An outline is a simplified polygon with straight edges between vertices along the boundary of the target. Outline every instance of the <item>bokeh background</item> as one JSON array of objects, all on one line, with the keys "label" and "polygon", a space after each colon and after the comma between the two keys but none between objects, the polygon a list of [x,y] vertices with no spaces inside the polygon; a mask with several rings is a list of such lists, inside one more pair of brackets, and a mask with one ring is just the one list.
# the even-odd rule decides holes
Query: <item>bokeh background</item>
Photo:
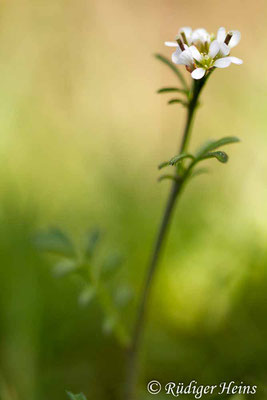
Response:
[{"label": "bokeh background", "polygon": [[126,326],[130,329],[134,318],[136,303],[155,234],[169,188],[169,182],[157,183],[158,163],[174,155],[182,132],[185,111],[179,106],[166,106],[167,96],[155,95],[159,87],[176,84],[175,76],[152,56],[156,51],[170,56],[170,49],[164,48],[163,42],[174,38],[180,26],[205,27],[214,33],[221,26],[242,31],[242,41],[233,53],[244,60],[244,65],[216,71],[205,89],[195,125],[192,141],[192,150],[206,139],[232,135],[240,136],[242,142],[227,149],[231,159],[226,166],[209,160],[210,174],[191,181],[179,203],[152,293],[142,355],[139,399],[147,399],[146,385],[149,380],[188,382],[193,379],[210,385],[229,380],[241,381],[259,386],[257,398],[266,398],[267,358],[266,335],[267,276],[266,271],[267,208],[266,19],[266,0],[213,0],[117,1],[77,0],[0,0],[0,354],[0,400],[29,400],[66,399],[66,389],[87,394],[88,400],[117,399],[122,385],[124,370],[124,353],[112,335],[103,334],[101,309],[95,300],[86,307],[80,307],[77,301],[79,287],[71,277],[56,279],[52,272],[50,259],[36,249],[33,239],[36,232],[56,225],[78,243],[85,231],[98,227],[102,231],[101,247],[105,253],[114,249],[125,256],[120,280],[131,286],[134,296],[122,315]]}]

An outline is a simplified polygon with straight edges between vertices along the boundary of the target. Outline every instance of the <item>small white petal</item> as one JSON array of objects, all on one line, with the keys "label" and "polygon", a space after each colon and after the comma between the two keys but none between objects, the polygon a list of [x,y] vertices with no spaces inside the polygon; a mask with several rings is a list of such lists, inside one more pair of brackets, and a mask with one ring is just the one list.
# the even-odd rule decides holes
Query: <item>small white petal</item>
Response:
[{"label": "small white petal", "polygon": [[216,40],[214,40],[211,44],[209,50],[209,55],[211,58],[215,58],[215,57],[218,53],[220,49],[220,45],[218,41]]},{"label": "small white petal", "polygon": [[187,65],[189,67],[193,65],[194,63],[193,56],[192,58],[191,53],[190,55],[186,49],[185,51],[183,51],[179,58],[179,60],[180,64],[185,65]]},{"label": "small white petal", "polygon": [[226,31],[224,27],[220,27],[217,33],[217,38],[218,42],[223,43],[226,37]]},{"label": "small white petal", "polygon": [[224,57],[226,58],[221,58],[215,61],[214,66],[218,68],[228,68],[226,67],[230,66],[231,62],[231,57]]},{"label": "small white petal", "polygon": [[171,47],[178,47],[178,43],[173,41],[166,41],[165,44],[166,46]]},{"label": "small white petal", "polygon": [[194,64],[194,60],[191,53],[189,49],[185,49],[181,54],[179,58],[179,64],[186,65],[190,67],[192,67]]},{"label": "small white petal", "polygon": [[230,47],[224,43],[220,43],[220,53],[224,56],[225,56],[229,55],[230,51]]},{"label": "small white petal", "polygon": [[194,46],[190,46],[189,49],[194,59],[200,62],[202,59],[202,57],[198,49]]},{"label": "small white petal", "polygon": [[198,41],[198,40],[203,43],[208,42],[210,42],[210,36],[207,31],[203,28],[200,28],[193,31],[192,36],[192,41]]},{"label": "small white petal", "polygon": [[196,80],[198,80],[202,78],[205,74],[205,69],[203,68],[198,68],[194,70],[191,74],[192,78]]},{"label": "small white petal", "polygon": [[239,65],[243,64],[243,60],[240,59],[236,57],[230,56],[232,57],[229,57],[232,63]]},{"label": "small white petal", "polygon": [[180,64],[179,58],[180,58],[181,53],[182,53],[180,48],[178,46],[176,50],[173,54],[172,52],[172,62],[176,64]]},{"label": "small white petal", "polygon": [[192,28],[190,27],[182,27],[179,32],[179,33],[184,32],[187,39],[190,38],[190,37],[192,33]]},{"label": "small white petal", "polygon": [[241,33],[239,31],[235,30],[236,31],[231,31],[232,35],[233,34],[232,38],[231,38],[229,43],[229,47],[232,48],[236,46],[237,46],[241,39]]}]

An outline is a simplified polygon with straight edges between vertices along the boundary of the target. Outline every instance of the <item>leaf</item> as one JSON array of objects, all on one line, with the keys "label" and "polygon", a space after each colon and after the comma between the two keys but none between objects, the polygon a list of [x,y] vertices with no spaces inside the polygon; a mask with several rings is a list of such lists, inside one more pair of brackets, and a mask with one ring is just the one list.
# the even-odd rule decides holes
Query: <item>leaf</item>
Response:
[{"label": "leaf", "polygon": [[188,90],[174,87],[165,87],[160,89],[156,92],[159,94],[165,93],[176,92],[183,93],[187,95],[189,94]]},{"label": "leaf", "polygon": [[122,257],[118,252],[114,252],[107,257],[104,262],[101,269],[101,275],[105,277],[108,277],[120,267],[122,263]]},{"label": "leaf", "polygon": [[184,159],[189,158],[194,160],[194,156],[188,153],[182,153],[182,154],[175,156],[168,161],[162,163],[157,167],[160,169],[161,169],[167,166],[171,166],[176,165],[176,164]]},{"label": "leaf", "polygon": [[67,392],[68,397],[72,400],[87,400],[84,394],[83,393],[75,394],[72,393],[68,391]]},{"label": "leaf", "polygon": [[168,180],[167,179],[176,181],[177,180],[176,176],[172,175],[164,174],[166,175],[161,175],[158,179],[159,183],[160,182],[164,180]]},{"label": "leaf", "polygon": [[41,232],[35,236],[35,244],[39,250],[59,255],[67,257],[71,257],[75,256],[75,252],[74,247],[71,241],[68,236],[59,229],[54,228],[46,232]]},{"label": "leaf", "polygon": [[168,101],[168,103],[169,105],[174,104],[181,104],[186,107],[188,106],[188,103],[180,99],[177,99],[175,98]]},{"label": "leaf", "polygon": [[91,259],[95,250],[96,246],[99,241],[100,235],[100,231],[96,229],[96,230],[93,231],[87,234],[85,240],[86,238],[85,252],[85,256],[87,259]]},{"label": "leaf", "polygon": [[54,267],[53,272],[54,276],[58,277],[62,277],[74,271],[77,267],[77,262],[73,260],[69,259],[64,259],[56,264]]},{"label": "leaf", "polygon": [[236,137],[225,137],[218,140],[209,141],[206,143],[197,151],[196,156],[198,158],[202,156],[208,152],[210,152],[220,147],[228,144],[240,142],[240,140]]},{"label": "leaf", "polygon": [[111,334],[114,329],[117,322],[116,318],[113,316],[109,316],[104,319],[103,326],[102,326],[104,334],[109,335]]},{"label": "leaf", "polygon": [[167,65],[176,75],[182,84],[185,89],[188,90],[188,86],[182,74],[179,70],[172,62],[172,61],[160,54],[155,54],[155,57],[159,60]]},{"label": "leaf", "polygon": [[85,306],[88,305],[95,296],[96,292],[95,288],[92,286],[88,286],[84,289],[83,289],[78,298],[78,302],[81,306]]},{"label": "leaf", "polygon": [[132,298],[133,297],[133,293],[131,289],[127,286],[122,286],[118,288],[115,295],[115,302],[119,307],[123,307],[127,305]]},{"label": "leaf", "polygon": [[227,162],[229,157],[228,156],[225,152],[219,151],[215,152],[213,152],[205,154],[203,157],[198,158],[198,161],[206,159],[215,158],[220,162],[222,163],[226,163]]},{"label": "leaf", "polygon": [[200,175],[204,174],[209,173],[209,169],[205,168],[200,168],[195,170],[191,173],[190,178],[193,178]]},{"label": "leaf", "polygon": [[194,159],[193,155],[192,155],[188,153],[182,153],[182,154],[175,156],[174,157],[170,159],[169,164],[170,165],[172,166],[175,165],[183,159],[187,158]]}]

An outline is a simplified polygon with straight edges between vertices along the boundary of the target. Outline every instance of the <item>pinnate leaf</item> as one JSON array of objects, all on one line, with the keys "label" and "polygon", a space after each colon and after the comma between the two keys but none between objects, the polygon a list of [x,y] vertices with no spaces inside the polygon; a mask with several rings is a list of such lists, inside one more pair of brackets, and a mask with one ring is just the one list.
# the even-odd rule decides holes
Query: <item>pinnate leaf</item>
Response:
[{"label": "pinnate leaf", "polygon": [[122,256],[118,252],[114,252],[108,255],[108,256],[103,263],[101,270],[101,276],[106,278],[111,276],[121,265],[123,260]]},{"label": "pinnate leaf", "polygon": [[70,393],[72,392],[67,391],[67,394],[70,399],[71,400],[87,400],[84,394],[82,393],[76,394]]},{"label": "pinnate leaf", "polygon": [[90,286],[88,285],[87,287],[82,290],[79,296],[78,301],[81,306],[85,306],[88,305],[95,296],[96,295],[96,291],[94,287],[90,285]]},{"label": "pinnate leaf", "polygon": [[158,168],[161,169],[167,166],[171,166],[175,165],[184,159],[189,158],[193,160],[194,160],[194,156],[191,154],[187,153],[183,153],[173,157],[168,161],[161,163]]},{"label": "pinnate leaf", "polygon": [[175,92],[187,94],[189,93],[188,90],[174,87],[165,87],[160,89],[156,92],[159,94],[166,93],[170,93]]},{"label": "pinnate leaf", "polygon": [[237,137],[225,137],[218,140],[209,141],[202,146],[201,147],[197,152],[196,157],[199,158],[206,154],[207,153],[212,151],[227,144],[236,143],[240,141]]},{"label": "pinnate leaf", "polygon": [[110,335],[113,331],[117,322],[115,316],[109,315],[111,316],[106,316],[106,317],[103,322],[102,329],[103,329],[103,333],[107,335]]},{"label": "pinnate leaf", "polygon": [[215,152],[210,152],[204,155],[203,157],[199,158],[198,157],[198,161],[212,158],[216,158],[219,162],[224,163],[226,163],[227,162],[229,157],[228,156],[225,152],[221,151],[217,151]]},{"label": "pinnate leaf", "polygon": [[200,168],[195,170],[191,173],[190,178],[198,177],[197,176],[209,173],[209,170],[206,168]]},{"label": "pinnate leaf", "polygon": [[155,54],[155,57],[159,60],[165,64],[173,71],[180,81],[185,89],[188,90],[188,87],[183,75],[182,74],[178,68],[173,64],[171,60],[170,60],[164,56],[160,54]]},{"label": "pinnate leaf", "polygon": [[46,232],[41,232],[35,236],[35,244],[39,250],[45,251],[51,253],[67,257],[71,257],[75,256],[75,251],[72,242],[68,236],[58,228],[53,228]]},{"label": "pinnate leaf", "polygon": [[165,174],[166,175],[161,175],[158,179],[159,183],[160,182],[164,180],[170,180],[177,181],[177,177],[173,175]]},{"label": "pinnate leaf", "polygon": [[169,106],[170,105],[175,104],[181,104],[186,107],[188,106],[188,103],[181,99],[175,98],[168,101]]},{"label": "pinnate leaf", "polygon": [[99,230],[96,229],[86,235],[85,242],[85,255],[86,259],[91,259],[92,256],[98,243],[100,238],[100,234]]},{"label": "pinnate leaf", "polygon": [[129,302],[133,296],[133,293],[131,289],[127,286],[122,286],[118,288],[115,295],[115,300],[116,304],[120,307],[126,306]]},{"label": "pinnate leaf", "polygon": [[77,263],[75,260],[69,259],[64,259],[55,264],[53,271],[54,276],[58,277],[62,277],[74,271],[77,267]]}]

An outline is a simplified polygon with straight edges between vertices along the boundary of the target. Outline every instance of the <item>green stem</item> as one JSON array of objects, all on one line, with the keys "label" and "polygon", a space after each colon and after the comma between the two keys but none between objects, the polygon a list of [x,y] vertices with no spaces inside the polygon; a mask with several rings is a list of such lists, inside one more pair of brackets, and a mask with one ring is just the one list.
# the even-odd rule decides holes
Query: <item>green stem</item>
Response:
[{"label": "green stem", "polygon": [[188,107],[188,111],[186,123],[184,133],[182,140],[180,149],[180,153],[183,153],[187,151],[188,146],[190,138],[191,130],[192,125],[194,116],[198,103],[199,96],[202,89],[205,83],[206,83],[207,77],[198,81],[194,80],[192,84],[191,96],[191,100]]},{"label": "green stem", "polygon": [[[151,291],[151,287],[159,260],[162,247],[166,239],[166,235],[168,230],[176,202],[181,192],[184,182],[183,178],[177,175],[177,179],[172,184],[170,193],[167,202],[160,226],[155,242],[154,247],[148,268],[141,296],[136,318],[131,345],[128,354],[128,363],[126,373],[126,392],[123,400],[136,400],[135,393],[138,374],[140,346],[143,332],[148,299]],[[191,92],[191,99],[189,103],[186,123],[179,152],[182,153],[187,149],[189,142],[191,129],[195,112],[196,110],[200,93],[206,81],[206,77],[198,81],[193,81]]]}]

